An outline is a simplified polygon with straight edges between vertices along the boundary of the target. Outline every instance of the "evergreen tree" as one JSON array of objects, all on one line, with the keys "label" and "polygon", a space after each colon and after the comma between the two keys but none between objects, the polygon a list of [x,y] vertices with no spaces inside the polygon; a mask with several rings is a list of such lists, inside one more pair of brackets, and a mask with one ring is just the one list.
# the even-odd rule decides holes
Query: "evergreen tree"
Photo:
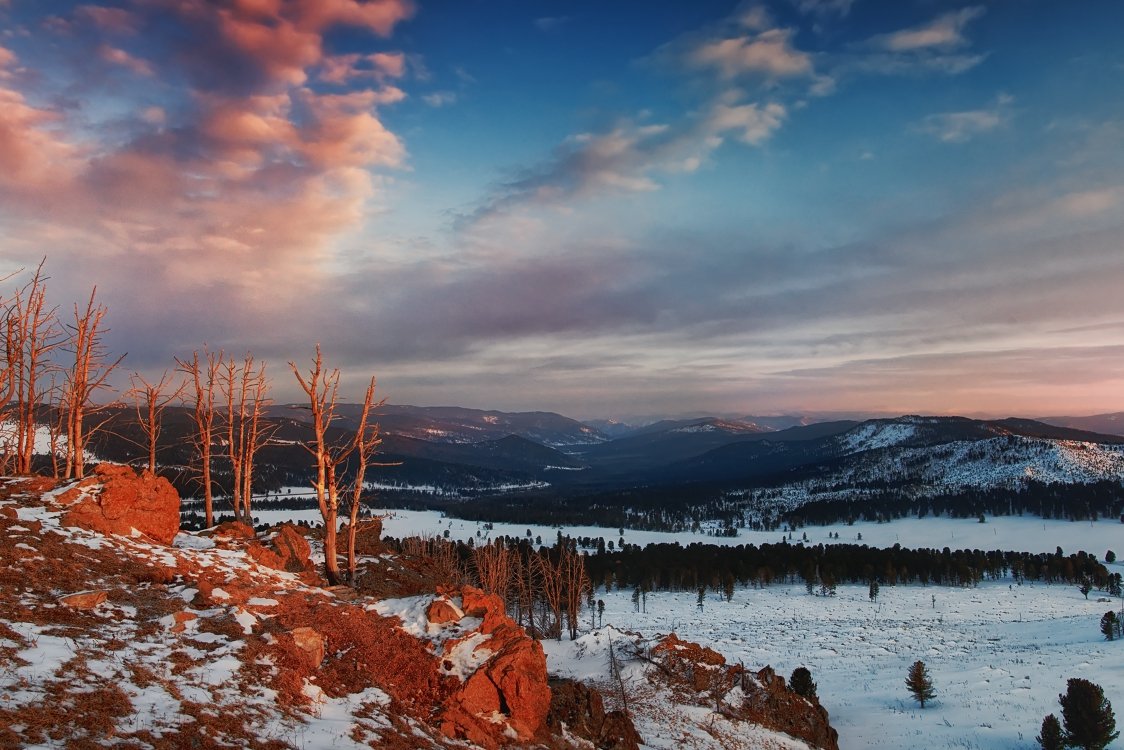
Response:
[{"label": "evergreen tree", "polygon": [[789,683],[791,689],[798,694],[806,698],[811,699],[817,698],[817,685],[812,679],[810,671],[805,667],[801,666],[793,670]]},{"label": "evergreen tree", "polygon": [[1100,625],[1100,630],[1107,640],[1111,641],[1120,636],[1120,621],[1115,612],[1110,610],[1101,618]]},{"label": "evergreen tree", "polygon": [[1050,714],[1043,718],[1040,733],[1035,739],[1043,750],[1063,750],[1064,745],[1061,726],[1057,718],[1054,714]]},{"label": "evergreen tree", "polygon": [[1080,748],[1084,750],[1103,750],[1120,735],[1115,729],[1115,718],[1110,702],[1106,699],[1100,686],[1080,678],[1070,678],[1067,682],[1067,692],[1059,696],[1063,716],[1065,745],[1069,747]]},{"label": "evergreen tree", "polygon": [[1079,589],[1084,596],[1087,601],[1088,595],[1092,590],[1093,586],[1090,580],[1086,577],[1082,577],[1079,587]]},{"label": "evergreen tree", "polygon": [[924,708],[925,702],[932,699],[935,695],[935,690],[930,676],[924,663],[919,660],[914,662],[909,671],[906,681],[907,689],[919,703],[921,708]]},{"label": "evergreen tree", "polygon": [[880,592],[880,586],[877,581],[872,579],[869,585],[868,595],[871,602],[876,601]]},{"label": "evergreen tree", "polygon": [[699,612],[703,611],[704,607],[706,591],[706,585],[700,585],[697,594],[697,605]]}]

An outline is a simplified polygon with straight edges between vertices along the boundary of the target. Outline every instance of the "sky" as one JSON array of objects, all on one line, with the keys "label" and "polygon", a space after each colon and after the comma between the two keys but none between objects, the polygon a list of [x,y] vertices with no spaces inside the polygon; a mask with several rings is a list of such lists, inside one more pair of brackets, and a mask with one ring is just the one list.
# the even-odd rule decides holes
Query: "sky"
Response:
[{"label": "sky", "polygon": [[357,398],[371,374],[391,403],[557,411],[580,418],[708,412],[745,415],[823,411],[1015,415],[1084,414],[1124,410],[1124,4],[1116,0],[767,0],[763,2],[601,2],[534,0],[130,0],[89,3],[0,0],[0,274],[34,267],[45,256],[51,298],[65,314],[96,285],[113,352],[128,352],[123,368],[153,375],[205,345],[266,360],[279,402],[298,398],[286,361],[308,362],[316,343],[344,376],[344,397]]}]

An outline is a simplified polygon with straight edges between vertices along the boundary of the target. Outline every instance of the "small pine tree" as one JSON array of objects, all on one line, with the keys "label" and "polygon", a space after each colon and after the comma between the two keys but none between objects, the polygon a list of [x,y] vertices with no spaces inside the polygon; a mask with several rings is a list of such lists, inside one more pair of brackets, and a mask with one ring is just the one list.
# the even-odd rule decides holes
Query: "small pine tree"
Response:
[{"label": "small pine tree", "polygon": [[1111,641],[1118,637],[1120,628],[1120,622],[1114,611],[1109,610],[1102,617],[1100,623],[1100,629],[1106,640]]},{"label": "small pine tree", "polygon": [[1084,750],[1103,750],[1120,735],[1115,729],[1115,719],[1111,704],[1104,696],[1102,688],[1098,685],[1080,678],[1070,678],[1067,682],[1067,692],[1059,696],[1063,716],[1065,745],[1069,747],[1080,748]]},{"label": "small pine tree", "polygon": [[1094,587],[1088,577],[1083,577],[1080,582],[1079,589],[1084,596],[1087,601],[1088,596]]},{"label": "small pine tree", "polygon": [[1050,714],[1043,718],[1040,733],[1035,739],[1043,750],[1063,750],[1064,744],[1061,726],[1057,718],[1054,714]]},{"label": "small pine tree", "polygon": [[1114,551],[1110,549],[1106,553],[1105,558],[1106,562],[1111,564],[1116,562],[1116,555]]},{"label": "small pine tree", "polygon": [[906,681],[907,689],[919,703],[921,708],[925,707],[925,702],[932,699],[935,695],[935,690],[931,679],[924,663],[919,660],[914,662],[909,671]]},{"label": "small pine tree", "polygon": [[789,683],[791,689],[798,694],[808,699],[813,699],[817,698],[817,685],[812,679],[810,671],[805,667],[801,666],[794,669],[790,678]]},{"label": "small pine tree", "polygon": [[872,579],[869,585],[868,595],[871,602],[876,601],[880,592],[880,586],[878,582]]},{"label": "small pine tree", "polygon": [[706,585],[700,585],[697,594],[697,607],[700,612],[704,610],[704,606],[706,593]]}]

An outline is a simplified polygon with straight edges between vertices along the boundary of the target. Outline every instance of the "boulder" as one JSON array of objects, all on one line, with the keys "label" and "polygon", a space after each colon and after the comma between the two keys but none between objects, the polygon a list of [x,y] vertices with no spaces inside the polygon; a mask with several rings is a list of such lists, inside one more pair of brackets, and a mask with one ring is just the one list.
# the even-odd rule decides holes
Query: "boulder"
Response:
[{"label": "boulder", "polygon": [[246,523],[239,521],[227,521],[218,525],[211,530],[210,535],[216,537],[238,539],[253,539],[255,535],[254,529]]},{"label": "boulder", "polygon": [[325,658],[325,641],[323,636],[312,627],[296,627],[290,633],[296,646],[308,659],[313,668],[318,668]]},{"label": "boulder", "polygon": [[293,524],[285,523],[280,526],[272,540],[272,545],[281,563],[284,570],[297,573],[312,570],[314,567],[311,561],[311,549],[307,540]]},{"label": "boulder", "polygon": [[[466,585],[460,589],[465,615],[484,618],[478,632],[492,636],[475,647],[490,652],[490,656],[445,703],[441,718],[442,731],[450,737],[466,739],[487,748],[495,748],[514,740],[524,744],[544,731],[552,693],[547,681],[545,656],[540,643],[528,637],[521,627],[507,617],[500,598]],[[446,654],[456,646],[459,640],[446,642]],[[493,717],[502,717],[506,727],[493,721]]]},{"label": "boulder", "polygon": [[69,506],[61,518],[63,526],[75,526],[107,534],[131,535],[133,528],[161,544],[170,545],[179,530],[180,517],[179,513],[180,497],[168,481],[147,471],[138,476],[132,468],[124,465],[101,463],[94,468],[94,475],[80,481],[58,497],[58,501]]},{"label": "boulder", "polygon": [[552,696],[547,722],[556,734],[561,734],[563,727],[571,735],[588,741],[600,750],[638,750],[642,740],[630,718],[622,711],[605,712],[602,694],[596,689],[571,679],[551,679],[550,685]]},{"label": "boulder", "polygon": [[59,603],[74,609],[86,610],[95,608],[107,600],[107,592],[103,590],[93,591],[81,592],[64,596],[59,599]]},{"label": "boulder", "polygon": [[311,560],[311,548],[304,536],[291,524],[286,523],[279,526],[268,547],[257,541],[250,542],[246,549],[248,555],[260,564],[276,569],[296,573],[312,571],[315,567]]},{"label": "boulder", "polygon": [[433,624],[442,624],[459,621],[463,616],[459,609],[448,600],[444,598],[438,598],[433,600],[427,608],[426,615],[429,622]]}]

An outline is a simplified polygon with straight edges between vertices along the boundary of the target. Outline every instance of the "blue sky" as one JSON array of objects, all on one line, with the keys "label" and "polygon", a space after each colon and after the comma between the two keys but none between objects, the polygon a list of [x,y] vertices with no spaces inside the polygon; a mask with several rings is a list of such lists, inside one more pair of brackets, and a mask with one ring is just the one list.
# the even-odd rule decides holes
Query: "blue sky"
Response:
[{"label": "blue sky", "polygon": [[66,307],[95,284],[110,310],[112,344],[134,369],[152,374],[203,343],[269,360],[277,399],[295,397],[283,363],[307,357],[316,341],[355,385],[373,373],[393,402],[562,411],[579,417],[711,412],[757,414],[813,410],[1018,414],[1124,410],[1124,179],[1124,53],[1119,43],[1124,7],[1119,2],[803,0],[680,3],[412,2],[405,0],[122,0],[105,4],[0,0],[0,266],[13,271],[47,255],[53,296]]}]

